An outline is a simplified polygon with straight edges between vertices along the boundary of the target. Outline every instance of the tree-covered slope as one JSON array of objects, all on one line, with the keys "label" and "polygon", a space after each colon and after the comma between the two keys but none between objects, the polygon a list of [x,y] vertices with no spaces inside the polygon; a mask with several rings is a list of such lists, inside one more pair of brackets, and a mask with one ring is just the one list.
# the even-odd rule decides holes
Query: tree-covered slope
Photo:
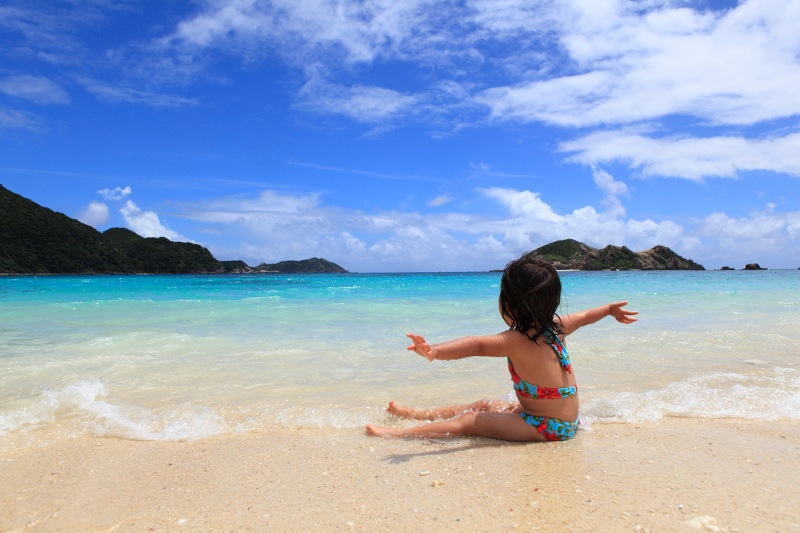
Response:
[{"label": "tree-covered slope", "polygon": [[111,228],[102,233],[72,218],[39,205],[32,201],[12,192],[0,185],[0,273],[23,274],[158,273],[182,274],[187,273],[245,273],[268,272],[307,273],[342,273],[347,271],[335,263],[319,258],[296,261],[288,261],[251,268],[241,261],[218,261],[206,248],[194,243],[174,242],[164,238],[144,238],[132,231],[122,228]]},{"label": "tree-covered slope", "polygon": [[11,273],[83,273],[120,271],[124,263],[124,257],[120,250],[108,244],[100,233],[91,227],[60,213],[54,212],[8,190],[0,185],[0,272]]},{"label": "tree-covered slope", "polygon": [[41,206],[0,186],[0,272],[9,273],[192,273],[219,271],[221,266],[208,250],[196,244],[172,242],[164,238],[144,238],[129,230],[118,228],[111,229],[102,234],[93,228],[65,215]]},{"label": "tree-covered slope", "polygon": [[552,242],[533,251],[529,255],[552,263],[559,269],[567,270],[571,269],[576,270],[704,270],[704,267],[691,260],[683,258],[667,247],[659,245],[641,252],[634,252],[626,247],[609,245],[601,249],[597,249],[571,239]]}]

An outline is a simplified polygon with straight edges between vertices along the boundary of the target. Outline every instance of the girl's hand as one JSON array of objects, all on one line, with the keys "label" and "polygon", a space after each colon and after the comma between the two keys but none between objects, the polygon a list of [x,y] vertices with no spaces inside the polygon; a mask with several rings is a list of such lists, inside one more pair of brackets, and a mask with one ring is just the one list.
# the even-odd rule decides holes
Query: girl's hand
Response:
[{"label": "girl's hand", "polygon": [[619,322],[625,324],[629,324],[638,320],[632,316],[638,314],[638,312],[624,309],[622,308],[628,304],[627,300],[624,302],[618,302],[609,304],[609,315],[614,317]]},{"label": "girl's hand", "polygon": [[413,344],[407,348],[409,351],[413,351],[431,361],[435,358],[432,347],[428,344],[422,336],[410,333],[406,336],[413,341]]}]

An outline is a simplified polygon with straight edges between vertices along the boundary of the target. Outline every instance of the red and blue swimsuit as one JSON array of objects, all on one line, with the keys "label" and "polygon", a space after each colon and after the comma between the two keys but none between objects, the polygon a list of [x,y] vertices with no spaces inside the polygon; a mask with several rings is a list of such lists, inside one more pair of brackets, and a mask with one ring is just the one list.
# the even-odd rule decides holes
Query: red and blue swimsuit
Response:
[{"label": "red and blue swimsuit", "polygon": [[[573,422],[563,420],[531,415],[522,411],[521,416],[528,424],[535,427],[547,440],[567,440],[574,437],[579,424],[578,418]],[[577,393],[577,387],[541,387],[530,383],[522,379],[516,372],[510,359],[508,359],[508,366],[515,390],[519,396],[536,399],[555,399],[566,398]],[[548,328],[543,333],[543,337],[556,353],[560,364],[567,372],[571,373],[571,365],[566,347],[552,330]]]}]

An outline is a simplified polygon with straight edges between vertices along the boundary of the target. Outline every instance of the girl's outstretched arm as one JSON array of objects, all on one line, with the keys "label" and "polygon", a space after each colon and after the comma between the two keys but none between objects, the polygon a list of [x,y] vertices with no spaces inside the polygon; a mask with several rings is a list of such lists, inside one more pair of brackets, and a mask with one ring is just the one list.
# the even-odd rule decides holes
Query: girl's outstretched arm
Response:
[{"label": "girl's outstretched arm", "polygon": [[639,312],[623,309],[629,303],[625,301],[623,302],[617,302],[570,314],[565,316],[561,319],[563,331],[565,335],[569,335],[581,327],[587,325],[594,323],[608,316],[612,316],[619,322],[625,324],[630,324],[637,320],[634,316]]},{"label": "girl's outstretched arm", "polygon": [[496,335],[464,337],[443,343],[432,345],[428,344],[422,336],[411,333],[406,334],[414,343],[406,349],[413,351],[431,361],[436,360],[453,360],[473,356],[485,356],[496,357],[505,356],[508,352],[508,344],[509,336],[507,331]]}]

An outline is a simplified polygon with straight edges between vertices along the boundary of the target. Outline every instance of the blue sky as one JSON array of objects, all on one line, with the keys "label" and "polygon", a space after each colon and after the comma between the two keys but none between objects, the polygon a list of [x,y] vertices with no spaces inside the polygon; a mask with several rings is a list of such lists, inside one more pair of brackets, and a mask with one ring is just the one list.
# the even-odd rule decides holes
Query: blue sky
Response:
[{"label": "blue sky", "polygon": [[467,271],[500,268],[517,255],[558,239],[573,238],[599,248],[612,243],[640,251],[661,243],[711,269],[755,262],[770,268],[800,268],[800,2],[793,0],[722,1],[610,0],[5,0],[0,7],[0,185],[97,228],[127,227],[144,236],[161,236],[203,244],[219,259],[243,259],[249,264],[322,256],[352,271]]}]

